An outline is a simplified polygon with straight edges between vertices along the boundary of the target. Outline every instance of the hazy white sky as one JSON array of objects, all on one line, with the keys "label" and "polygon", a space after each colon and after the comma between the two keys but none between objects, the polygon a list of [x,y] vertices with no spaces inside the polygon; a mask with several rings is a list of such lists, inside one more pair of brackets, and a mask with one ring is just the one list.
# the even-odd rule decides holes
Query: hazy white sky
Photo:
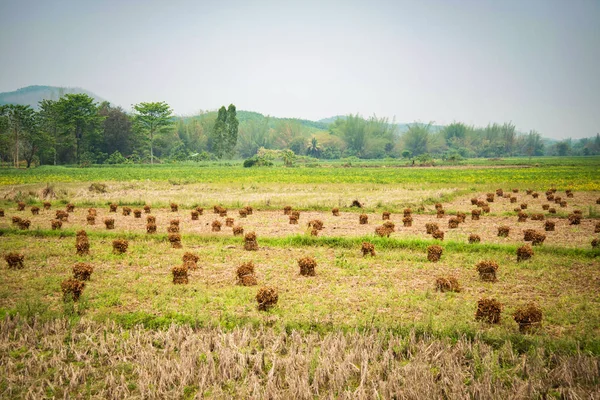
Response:
[{"label": "hazy white sky", "polygon": [[125,108],[142,101],[167,101],[178,114],[189,114],[233,103],[240,109],[281,117],[316,119],[347,113],[396,117],[397,122],[432,121],[439,125],[459,121],[476,125],[512,121],[521,132],[536,129],[546,138],[589,137],[600,131],[600,1],[596,0],[358,1],[187,1],[115,0],[98,1],[0,0],[0,91],[10,91],[32,84],[81,87]]}]

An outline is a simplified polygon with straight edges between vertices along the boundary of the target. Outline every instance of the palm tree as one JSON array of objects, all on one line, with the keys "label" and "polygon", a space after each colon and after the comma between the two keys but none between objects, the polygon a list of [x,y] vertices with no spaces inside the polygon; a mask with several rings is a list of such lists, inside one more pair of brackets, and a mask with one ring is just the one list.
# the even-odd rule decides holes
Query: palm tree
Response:
[{"label": "palm tree", "polygon": [[314,135],[311,139],[309,146],[307,148],[307,153],[308,155],[313,157],[318,158],[321,153],[321,146],[319,145],[317,140],[315,136]]}]

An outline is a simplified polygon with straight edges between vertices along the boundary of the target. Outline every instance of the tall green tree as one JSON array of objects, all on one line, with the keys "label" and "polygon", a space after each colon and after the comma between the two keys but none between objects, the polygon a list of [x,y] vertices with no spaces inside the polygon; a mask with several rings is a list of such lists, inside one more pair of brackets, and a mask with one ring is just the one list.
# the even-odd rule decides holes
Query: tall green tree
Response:
[{"label": "tall green tree", "polygon": [[136,129],[148,139],[150,148],[150,153],[151,165],[154,161],[154,142],[156,135],[167,132],[171,129],[173,124],[172,117],[172,110],[166,102],[143,102],[138,104],[134,105],[135,114],[134,115],[134,121]]},{"label": "tall green tree", "polygon": [[43,100],[39,102],[39,112],[38,110],[40,128],[42,133],[47,139],[46,145],[44,148],[44,152],[47,158],[55,165],[57,165],[57,159],[60,136],[60,115],[58,111],[57,102],[52,100]]},{"label": "tall green tree", "polygon": [[132,121],[129,115],[126,114],[121,107],[112,107],[109,103],[105,102],[100,105],[98,113],[105,118],[102,124],[102,152],[108,155],[117,151],[127,158],[132,154],[135,143],[134,133],[132,127]]},{"label": "tall green tree", "polygon": [[20,160],[22,149],[27,143],[32,131],[36,129],[35,116],[35,112],[29,105],[20,105],[11,104],[1,107],[0,112],[5,120],[4,124],[9,143],[12,148],[13,166],[18,168],[20,164]]},{"label": "tall green tree", "polygon": [[93,137],[98,133],[98,129],[103,118],[97,114],[98,108],[93,98],[85,94],[66,94],[57,101],[56,105],[60,123],[63,133],[66,136],[67,144],[73,144],[75,148],[75,159],[77,163],[81,163],[81,155],[85,149],[93,151],[92,147],[96,138]]},{"label": "tall green tree", "polygon": [[232,156],[237,143],[238,137],[239,122],[237,116],[236,107],[231,103],[227,109],[223,105],[218,111],[217,118],[214,125],[210,139],[210,144],[211,150],[217,158],[221,159],[225,156]]},{"label": "tall green tree", "polygon": [[228,107],[226,117],[226,124],[225,147],[225,154],[230,157],[232,156],[237,143],[238,137],[239,122],[237,118],[236,107],[231,103]]},{"label": "tall green tree", "polygon": [[427,153],[430,139],[430,135],[431,123],[427,124],[416,123],[409,125],[408,131],[404,134],[403,138],[404,144],[406,149],[410,151],[413,156],[418,156],[424,153]]}]

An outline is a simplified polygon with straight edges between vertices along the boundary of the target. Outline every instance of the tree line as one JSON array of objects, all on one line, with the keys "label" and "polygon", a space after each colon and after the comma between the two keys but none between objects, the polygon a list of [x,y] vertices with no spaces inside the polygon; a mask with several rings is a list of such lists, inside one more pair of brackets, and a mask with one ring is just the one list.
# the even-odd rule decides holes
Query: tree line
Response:
[{"label": "tree line", "polygon": [[106,102],[98,104],[87,94],[67,94],[56,100],[42,100],[37,111],[25,105],[0,105],[0,159],[2,163],[17,166],[78,164],[76,165],[166,162],[212,160],[237,158],[252,159],[265,154],[275,158],[278,154],[287,165],[297,156],[325,159],[352,157],[375,159],[385,157],[426,160],[433,157],[457,160],[462,158],[558,155],[600,155],[600,137],[550,143],[537,132],[519,133],[513,123],[491,124],[485,127],[474,127],[458,122],[442,127],[419,123],[410,124],[403,129],[392,120],[375,116],[366,119],[356,113],[339,118],[329,124],[293,119],[270,118],[257,113],[238,111],[233,104],[211,112],[202,112],[192,117],[176,117],[166,102],[141,103],[134,105],[131,114]]}]

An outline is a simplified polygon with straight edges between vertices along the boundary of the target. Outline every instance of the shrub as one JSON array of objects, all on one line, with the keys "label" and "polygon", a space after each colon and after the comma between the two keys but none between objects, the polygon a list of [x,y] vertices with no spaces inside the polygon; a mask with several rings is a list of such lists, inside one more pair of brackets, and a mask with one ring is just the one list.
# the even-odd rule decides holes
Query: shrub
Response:
[{"label": "shrub", "polygon": [[129,216],[131,213],[132,209],[129,207],[123,207],[122,210],[122,215],[125,216]]},{"label": "shrub", "polygon": [[278,301],[278,294],[276,289],[271,287],[261,287],[256,295],[256,299],[258,304],[258,310],[262,311],[266,311],[276,305]]},{"label": "shrub", "polygon": [[257,282],[255,274],[255,268],[253,262],[249,261],[241,264],[237,269],[236,273],[237,277],[237,284],[244,286],[252,286],[257,285]]},{"label": "shrub", "polygon": [[32,215],[39,215],[39,212],[40,208],[36,206],[34,206],[30,208]]},{"label": "shrub", "polygon": [[81,281],[85,281],[89,280],[91,275],[93,272],[93,268],[90,264],[86,263],[78,262],[73,265],[72,270],[74,278]]},{"label": "shrub", "polygon": [[371,256],[375,256],[375,250],[374,245],[368,242],[363,242],[362,245],[361,250],[364,258],[367,254],[370,254]]},{"label": "shrub", "polygon": [[476,313],[475,314],[475,319],[486,322],[492,324],[496,324],[500,322],[502,308],[503,308],[502,304],[495,299],[481,298],[483,299],[478,300]]},{"label": "shrub", "polygon": [[432,237],[435,239],[437,239],[443,241],[444,239],[444,232],[438,229],[432,233]]},{"label": "shrub", "polygon": [[426,226],[425,224],[427,234],[432,234],[437,230],[439,230],[439,227],[437,223],[426,223]]},{"label": "shrub", "polygon": [[478,263],[475,269],[478,271],[480,279],[484,281],[493,282],[497,282],[496,272],[498,268],[498,264],[491,260],[486,260]]},{"label": "shrub", "polygon": [[199,257],[196,255],[190,252],[185,252],[182,258],[183,264],[184,265],[190,270],[196,270],[197,268],[197,262],[199,261]]},{"label": "shrub", "polygon": [[443,250],[441,246],[437,245],[432,245],[427,247],[427,259],[432,262],[436,262],[440,259],[443,252]]},{"label": "shrub", "polygon": [[22,269],[24,266],[24,256],[25,255],[14,252],[10,252],[4,256],[4,258],[7,263],[9,269]]},{"label": "shrub", "polygon": [[106,229],[114,229],[114,224],[115,220],[112,218],[107,218],[103,220],[106,227]]},{"label": "shrub", "polygon": [[294,215],[289,215],[289,224],[298,224],[298,216]]},{"label": "shrub", "polygon": [[288,205],[283,208],[284,214],[285,215],[290,215],[292,210],[292,207]]},{"label": "shrub", "polygon": [[503,225],[503,226],[498,227],[498,231],[497,236],[502,237],[509,237],[510,227],[508,226]]},{"label": "shrub", "polygon": [[51,221],[51,226],[52,230],[57,230],[61,229],[62,225],[62,221],[58,219],[55,219]]},{"label": "shrub", "polygon": [[525,333],[529,332],[537,328],[541,325],[542,317],[542,311],[535,303],[531,302],[525,306],[517,308],[517,309],[513,315],[514,320],[519,324],[519,328],[520,332]]},{"label": "shrub", "polygon": [[244,237],[244,249],[248,251],[254,251],[258,250],[257,238],[255,232],[248,232]]},{"label": "shrub", "polygon": [[233,227],[234,222],[234,218],[228,217],[227,219],[226,217],[225,223],[227,227]]},{"label": "shrub", "polygon": [[172,212],[177,212],[178,210],[178,204],[174,203],[170,203],[170,207]]},{"label": "shrub", "polygon": [[173,284],[186,284],[189,282],[188,277],[188,267],[185,265],[179,265],[172,267],[171,271],[173,276]]},{"label": "shrub", "polygon": [[43,206],[45,210],[49,210],[51,207],[51,203],[47,201],[46,200],[43,204]]},{"label": "shrub", "polygon": [[368,216],[365,214],[360,214],[359,217],[359,224],[368,224]]},{"label": "shrub", "polygon": [[247,210],[245,209],[240,209],[239,212],[240,218],[246,218],[247,216]]},{"label": "shrub", "polygon": [[118,204],[114,203],[111,203],[109,206],[109,212],[116,212],[118,207]]},{"label": "shrub", "polygon": [[156,217],[151,215],[149,215],[148,217],[147,215],[146,221],[147,219],[147,223],[155,224],[156,222]]},{"label": "shrub", "polygon": [[569,224],[572,225],[579,225],[581,222],[581,215],[577,214],[571,214],[568,216]]},{"label": "shrub", "polygon": [[458,228],[459,224],[459,222],[458,218],[455,218],[453,217],[448,220],[448,225],[450,229],[453,229]]},{"label": "shrub", "polygon": [[316,268],[317,264],[314,258],[310,257],[305,257],[298,260],[298,264],[300,268],[300,274],[304,276],[314,276],[316,275],[315,270],[315,266]]},{"label": "shrub", "polygon": [[533,250],[532,250],[531,246],[527,245],[518,248],[517,251],[517,262],[518,262],[530,259],[534,254]]},{"label": "shrub", "polygon": [[378,236],[383,237],[389,237],[393,231],[390,229],[384,226],[379,226],[375,228],[375,232]]},{"label": "shrub", "polygon": [[148,213],[147,214],[151,213],[151,206],[146,204],[145,206],[144,204],[143,210],[144,208],[144,213]]},{"label": "shrub", "polygon": [[555,229],[555,222],[547,220],[545,223],[545,231],[554,231]]},{"label": "shrub", "polygon": [[31,222],[30,220],[26,219],[21,219],[18,223],[18,227],[23,230],[28,230],[30,226]]},{"label": "shrub", "polygon": [[391,216],[390,212],[384,211],[382,214],[382,220],[389,220],[390,218],[390,214]]},{"label": "shrub", "polygon": [[72,299],[73,301],[77,301],[80,297],[85,287],[85,282],[72,278],[68,278],[70,279],[64,280],[61,284],[61,289],[63,293],[63,297],[64,301],[68,301]]},{"label": "shrub", "polygon": [[26,207],[26,203],[24,202],[18,202],[17,205],[17,211],[24,211],[25,207]]},{"label": "shrub", "polygon": [[157,225],[154,223],[147,223],[146,227],[146,231],[148,234],[152,234],[156,233],[157,229]]},{"label": "shrub", "polygon": [[134,218],[141,218],[142,212],[140,209],[135,209],[133,210]]},{"label": "shrub", "polygon": [[113,253],[116,254],[125,254],[128,248],[128,241],[125,239],[114,239],[112,243],[113,249]]},{"label": "shrub", "polygon": [[171,233],[168,235],[168,239],[170,243],[172,248],[182,248],[181,237],[182,236],[178,233]]},{"label": "shrub", "polygon": [[470,234],[468,240],[470,244],[479,243],[480,243],[481,239],[479,235],[475,234]]},{"label": "shrub", "polygon": [[222,226],[221,222],[217,220],[214,220],[211,225],[212,229],[212,232],[219,232],[221,230],[221,226]]},{"label": "shrub", "polygon": [[191,213],[191,219],[194,220],[198,220],[199,218],[199,214],[196,210],[192,210]]},{"label": "shrub", "polygon": [[451,275],[446,277],[437,277],[435,283],[436,291],[445,292],[460,292],[461,290],[460,286],[457,279]]},{"label": "shrub", "polygon": [[231,229],[233,230],[233,235],[235,236],[239,236],[243,235],[244,231],[244,228],[241,226],[235,226]]},{"label": "shrub", "polygon": [[332,215],[335,216],[339,216],[339,208],[333,208],[332,211]]},{"label": "shrub", "polygon": [[518,215],[518,222],[526,222],[528,218],[528,214],[523,212],[519,212]]}]

